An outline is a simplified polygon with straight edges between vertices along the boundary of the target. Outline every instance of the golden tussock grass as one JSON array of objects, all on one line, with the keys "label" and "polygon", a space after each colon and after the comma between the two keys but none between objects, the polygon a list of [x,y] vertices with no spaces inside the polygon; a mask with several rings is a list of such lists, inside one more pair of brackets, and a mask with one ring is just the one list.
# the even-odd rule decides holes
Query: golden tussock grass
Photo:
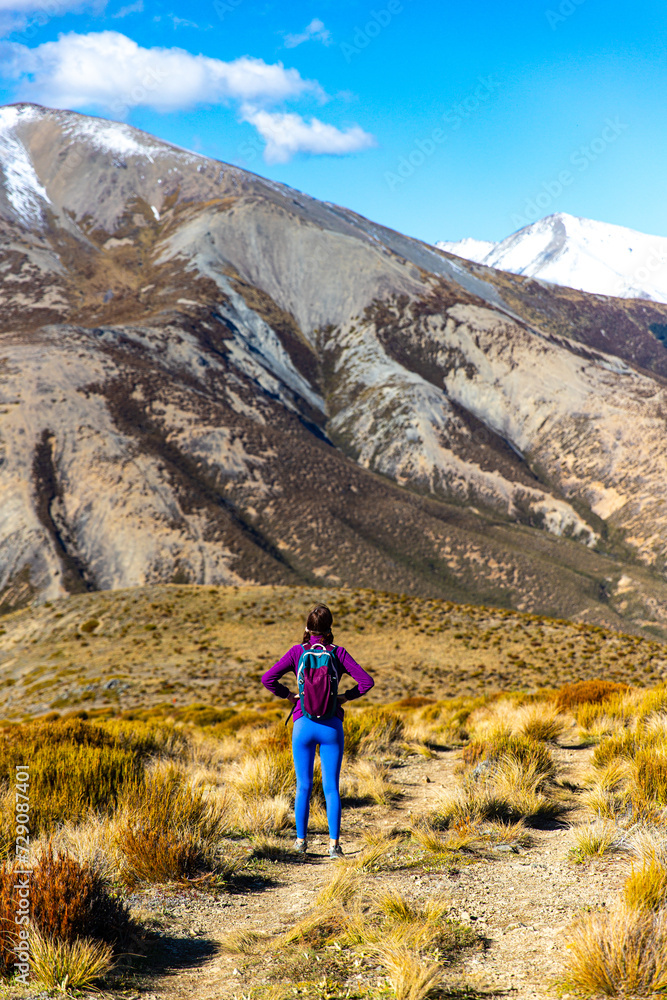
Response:
[{"label": "golden tussock grass", "polygon": [[[456,829],[476,827],[488,820],[516,821],[558,816],[564,809],[562,802],[544,790],[546,780],[545,769],[542,761],[528,758],[526,764],[515,756],[508,755],[480,762],[456,791],[442,797],[431,816],[431,824],[437,827],[452,827]],[[549,770],[552,774],[556,769],[549,757]]]},{"label": "golden tussock grass", "polygon": [[226,952],[236,954],[250,954],[257,953],[267,941],[266,936],[250,929],[241,928],[230,932],[222,938],[220,945],[221,949]]},{"label": "golden tussock grass", "polygon": [[249,754],[231,766],[228,775],[230,785],[240,798],[246,800],[293,794],[296,782],[291,751],[287,749],[266,749],[255,754]]},{"label": "golden tussock grass", "polygon": [[367,872],[378,872],[392,867],[391,855],[395,852],[402,842],[402,838],[398,836],[374,835],[365,836],[366,845],[356,858],[346,859],[344,863],[357,870]]},{"label": "golden tussock grass", "polygon": [[520,734],[513,735],[506,729],[489,731],[484,740],[473,740],[464,747],[462,755],[463,764],[469,767],[485,762],[493,764],[501,760],[506,763],[513,762],[522,767],[529,768],[535,773],[539,773],[542,778],[551,778],[557,773],[552,751],[542,742]]},{"label": "golden tussock grass", "polygon": [[599,820],[592,823],[586,824],[575,829],[572,838],[573,842],[570,851],[570,858],[579,863],[600,858],[608,854],[627,849],[627,834],[614,823]]},{"label": "golden tussock grass", "polygon": [[394,711],[378,707],[373,707],[359,711],[349,712],[346,716],[344,724],[345,740],[345,755],[351,759],[356,758],[362,750],[366,753],[375,753],[390,750],[401,744],[404,739],[405,724],[403,717]]},{"label": "golden tussock grass", "polygon": [[335,871],[329,880],[322,888],[316,898],[317,906],[326,907],[336,902],[344,905],[360,893],[364,883],[362,873],[358,870],[348,865],[336,865]]},{"label": "golden tussock grass", "polygon": [[631,908],[656,911],[664,907],[667,897],[667,869],[657,855],[645,859],[640,869],[633,868],[624,885],[623,892],[623,898],[627,907]]},{"label": "golden tussock grass", "polygon": [[613,760],[610,764],[594,772],[586,781],[586,789],[582,797],[583,803],[600,818],[612,819],[622,812],[626,810],[629,800],[628,788],[630,777],[630,769],[626,761]]},{"label": "golden tussock grass", "polygon": [[374,951],[386,973],[397,1000],[424,1000],[439,990],[444,980],[444,970],[439,963],[424,957],[408,945],[393,941],[387,941],[375,946]]},{"label": "golden tussock grass", "polygon": [[246,800],[241,799],[237,801],[235,816],[235,822],[238,829],[252,836],[282,832],[290,828],[293,823],[293,812],[291,799],[285,795],[276,796]]},{"label": "golden tussock grass", "polygon": [[474,739],[480,742],[491,741],[495,738],[524,737],[536,742],[555,743],[572,724],[571,717],[562,714],[554,702],[546,698],[536,702],[523,703],[519,698],[504,696],[476,709],[468,718],[467,727]]},{"label": "golden tussock grass", "polygon": [[487,823],[484,829],[484,833],[496,844],[519,845],[523,847],[530,847],[533,842],[533,837],[526,828],[524,819],[514,821],[493,820]]},{"label": "golden tussock grass", "polygon": [[369,799],[373,802],[380,805],[387,805],[399,797],[400,792],[396,784],[391,781],[389,767],[371,760],[356,760],[347,765],[341,777],[341,794],[345,797],[354,797],[362,799]]},{"label": "golden tussock grass", "polygon": [[435,858],[446,858],[457,852],[464,851],[472,848],[474,844],[480,840],[480,831],[474,828],[469,831],[462,829],[452,829],[444,833],[432,826],[427,818],[412,827],[410,831],[413,840]]},{"label": "golden tussock grass", "polygon": [[656,913],[619,906],[607,912],[593,913],[581,918],[570,928],[565,969],[562,978],[562,986],[587,996],[636,997],[650,997],[667,990],[667,915],[664,911]]},{"label": "golden tussock grass", "polygon": [[91,989],[110,972],[114,964],[112,949],[104,942],[83,937],[68,941],[61,940],[33,931],[30,937],[30,966],[34,978],[45,987],[67,993],[72,989]]},{"label": "golden tussock grass", "polygon": [[278,861],[291,860],[295,858],[295,853],[292,847],[284,841],[272,836],[260,836],[252,837],[251,843],[252,857],[260,859],[266,859]]},{"label": "golden tussock grass", "polygon": [[348,924],[349,918],[342,906],[334,902],[328,905],[322,906],[302,918],[291,929],[279,936],[275,943],[280,947],[297,943],[302,946],[320,947],[344,935]]}]

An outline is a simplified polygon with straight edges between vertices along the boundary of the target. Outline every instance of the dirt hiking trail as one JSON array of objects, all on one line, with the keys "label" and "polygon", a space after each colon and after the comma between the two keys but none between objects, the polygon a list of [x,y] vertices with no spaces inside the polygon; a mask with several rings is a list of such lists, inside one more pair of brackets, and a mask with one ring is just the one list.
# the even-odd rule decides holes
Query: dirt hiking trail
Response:
[{"label": "dirt hiking trail", "polygon": [[[384,871],[371,877],[385,889],[396,889],[414,901],[447,900],[450,904],[449,916],[470,924],[480,937],[480,947],[464,952],[446,974],[453,995],[515,997],[524,1000],[554,1000],[553,980],[563,971],[567,925],[584,909],[612,905],[624,879],[624,862],[613,856],[592,863],[576,864],[568,857],[574,827],[591,819],[577,804],[577,796],[590,760],[591,748],[556,748],[561,780],[569,784],[569,812],[543,829],[530,829],[531,845],[523,847],[493,846],[460,856],[460,862],[437,870],[409,869]],[[282,933],[314,907],[316,894],[334,873],[326,835],[310,836],[308,857],[301,864],[269,863],[273,883],[262,891],[214,896],[194,892],[172,893],[149,890],[134,899],[144,918],[149,914],[162,943],[160,951],[169,971],[138,978],[136,996],[144,1000],[250,998],[271,985],[270,957],[263,965],[243,954],[228,954],[219,947],[226,935],[237,929],[266,933]],[[431,760],[414,754],[392,772],[392,780],[401,787],[402,797],[393,805],[343,809],[342,845],[347,857],[364,848],[364,834],[405,830],[416,817],[435,807],[442,791],[456,787],[461,778],[455,772],[461,750],[439,750]],[[352,998],[356,989],[381,988],[386,977],[378,966],[374,982],[355,970],[352,952],[346,989]],[[319,959],[311,953],[304,955],[304,963],[281,980],[283,985],[317,977],[312,968]],[[346,992],[324,993],[323,998],[344,997]]]}]

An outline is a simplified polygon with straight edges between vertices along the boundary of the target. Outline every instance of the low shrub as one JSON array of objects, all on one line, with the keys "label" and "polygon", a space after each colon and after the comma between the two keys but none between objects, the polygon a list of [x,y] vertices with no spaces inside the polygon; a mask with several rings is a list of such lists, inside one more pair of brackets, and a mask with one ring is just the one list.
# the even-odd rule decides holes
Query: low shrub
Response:
[{"label": "low shrub", "polygon": [[556,693],[556,705],[559,711],[573,710],[578,706],[584,704],[599,704],[608,700],[614,695],[627,693],[630,689],[629,685],[606,680],[594,679],[575,682],[565,685]]},{"label": "low shrub", "polygon": [[231,875],[238,865],[219,856],[219,843],[228,821],[228,812],[200,787],[192,788],[174,766],[153,771],[144,781],[129,786],[124,795],[122,805],[124,817],[118,828],[116,842],[121,855],[121,876],[128,886],[133,887],[144,882],[164,882],[174,880],[190,880],[204,874],[215,873],[223,880]]},{"label": "low shrub", "polygon": [[[16,765],[30,762],[31,834],[49,833],[63,820],[77,821],[97,810],[111,815],[124,788],[143,773],[143,762],[140,754],[121,743],[101,726],[77,719],[5,727],[0,738],[0,780],[6,785],[13,783]],[[6,846],[11,836],[12,817],[6,813],[2,818],[2,837]]]},{"label": "low shrub", "polygon": [[[81,937],[93,938],[115,946],[124,946],[131,933],[131,923],[127,907],[114,893],[107,882],[87,864],[80,864],[68,855],[56,852],[48,843],[35,860],[30,881],[31,929],[35,929],[47,939],[56,938],[60,941],[72,942]],[[6,863],[0,867],[0,921],[3,931],[0,937],[0,974],[7,976],[13,969],[16,940],[6,928],[13,927],[17,909],[16,885],[21,877],[13,866]]]}]

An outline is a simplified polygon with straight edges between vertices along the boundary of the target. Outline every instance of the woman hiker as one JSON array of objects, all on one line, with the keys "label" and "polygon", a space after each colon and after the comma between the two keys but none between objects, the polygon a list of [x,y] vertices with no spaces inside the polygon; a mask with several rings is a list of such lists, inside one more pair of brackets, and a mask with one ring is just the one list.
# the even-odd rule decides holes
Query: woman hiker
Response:
[{"label": "woman hiker", "polygon": [[[307,831],[316,747],[320,746],[320,757],[330,839],[330,858],[342,857],[340,844],[341,806],[339,781],[344,745],[342,704],[360,697],[373,687],[374,681],[355,661],[343,647],[333,645],[332,614],[327,606],[319,604],[310,609],[302,644],[291,647],[276,664],[263,675],[262,682],[269,691],[292,702],[294,723],[292,742],[296,781],[295,815],[297,837],[294,849],[303,854],[307,849]],[[344,672],[356,680],[358,685],[338,695],[338,684]],[[288,672],[295,673],[299,694],[293,694],[279,679]]]}]

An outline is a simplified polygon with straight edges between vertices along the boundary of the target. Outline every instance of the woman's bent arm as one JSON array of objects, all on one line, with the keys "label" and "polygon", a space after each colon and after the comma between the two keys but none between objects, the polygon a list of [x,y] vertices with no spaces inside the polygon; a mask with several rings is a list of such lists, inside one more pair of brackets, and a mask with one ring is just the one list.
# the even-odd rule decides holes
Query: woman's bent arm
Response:
[{"label": "woman's bent arm", "polygon": [[296,675],[296,669],[298,662],[298,656],[301,651],[301,646],[294,646],[284,654],[284,656],[261,677],[262,684],[270,691],[281,698],[290,698],[291,693],[287,687],[279,681],[285,673],[292,672]]},{"label": "woman's bent arm", "polygon": [[368,692],[374,685],[374,680],[351,656],[344,648],[338,647],[336,654],[338,659],[345,672],[349,674],[353,679],[357,681],[357,685],[351,689],[345,692],[345,696],[348,701],[357,699]]}]

